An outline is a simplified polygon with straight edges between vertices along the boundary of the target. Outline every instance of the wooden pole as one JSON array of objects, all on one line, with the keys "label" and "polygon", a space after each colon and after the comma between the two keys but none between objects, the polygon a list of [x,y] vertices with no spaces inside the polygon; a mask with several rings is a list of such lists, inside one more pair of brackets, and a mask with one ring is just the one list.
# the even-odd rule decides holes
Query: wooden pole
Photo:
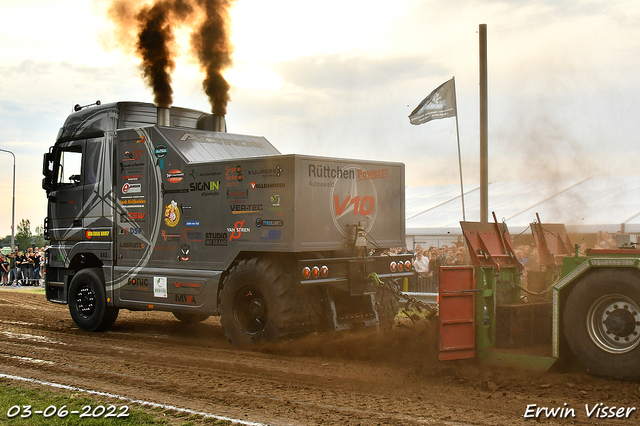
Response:
[{"label": "wooden pole", "polygon": [[479,69],[480,103],[479,107],[480,113],[480,221],[483,223],[488,223],[488,215],[489,211],[488,202],[488,98],[487,59],[487,28],[486,24],[479,24]]}]

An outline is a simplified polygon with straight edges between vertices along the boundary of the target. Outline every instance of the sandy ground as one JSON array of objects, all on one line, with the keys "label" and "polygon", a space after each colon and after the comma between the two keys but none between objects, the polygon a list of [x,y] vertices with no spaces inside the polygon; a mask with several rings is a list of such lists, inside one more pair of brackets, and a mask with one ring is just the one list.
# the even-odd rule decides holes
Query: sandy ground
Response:
[{"label": "sandy ground", "polygon": [[[81,332],[71,320],[66,306],[48,303],[43,295],[0,288],[0,373],[39,379],[251,421],[275,425],[494,425],[531,424],[524,416],[528,405],[574,408],[576,417],[547,419],[543,414],[538,420],[546,424],[640,424],[640,383],[628,383],[605,380],[581,371],[559,372],[533,372],[485,366],[474,361],[438,362],[435,325],[427,322],[400,324],[388,332],[360,332],[310,336],[297,340],[239,350],[231,346],[224,337],[218,318],[213,317],[196,326],[185,326],[168,313],[122,311],[111,331],[104,333]],[[584,404],[598,405],[637,408],[628,419],[605,419],[587,416]]]}]

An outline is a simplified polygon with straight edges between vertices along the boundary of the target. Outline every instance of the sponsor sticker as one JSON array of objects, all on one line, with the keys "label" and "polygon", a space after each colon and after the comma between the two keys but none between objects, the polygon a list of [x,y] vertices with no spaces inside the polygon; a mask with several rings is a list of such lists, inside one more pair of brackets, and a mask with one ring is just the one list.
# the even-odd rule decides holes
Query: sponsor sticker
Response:
[{"label": "sponsor sticker", "polygon": [[128,183],[128,182],[124,184],[122,188],[122,192],[123,194],[127,194],[140,193],[142,189],[142,185],[138,183]]},{"label": "sponsor sticker", "polygon": [[166,174],[168,182],[173,183],[178,183],[182,181],[184,177],[185,176],[183,172],[177,169],[175,169],[170,171]]},{"label": "sponsor sticker", "polygon": [[167,277],[154,277],[154,288],[153,286],[154,293],[154,297],[166,298],[168,297],[167,282]]},{"label": "sponsor sticker", "polygon": [[180,220],[180,210],[176,201],[172,200],[170,204],[165,207],[164,219],[166,226],[173,227],[177,226]]},{"label": "sponsor sticker", "polygon": [[283,182],[271,183],[260,183],[252,182],[250,183],[252,190],[259,189],[274,189],[285,188],[285,183]]},{"label": "sponsor sticker", "polygon": [[233,240],[234,239],[239,239],[242,235],[243,231],[244,233],[248,233],[252,230],[250,228],[244,227],[244,220],[235,223],[235,225],[233,228],[229,228],[226,230],[232,234],[229,237],[229,241]]},{"label": "sponsor sticker", "polygon": [[90,240],[90,239],[98,237],[109,237],[110,235],[110,230],[87,230],[85,234],[86,238]]}]

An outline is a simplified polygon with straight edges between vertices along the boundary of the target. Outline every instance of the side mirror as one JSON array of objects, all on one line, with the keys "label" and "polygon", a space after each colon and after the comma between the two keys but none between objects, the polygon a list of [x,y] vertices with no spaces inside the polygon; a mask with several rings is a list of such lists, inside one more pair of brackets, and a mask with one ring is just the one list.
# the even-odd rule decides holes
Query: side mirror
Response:
[{"label": "side mirror", "polygon": [[49,192],[53,189],[53,166],[55,158],[54,154],[50,151],[50,152],[44,154],[43,163],[43,173],[44,177],[42,183],[42,188]]}]

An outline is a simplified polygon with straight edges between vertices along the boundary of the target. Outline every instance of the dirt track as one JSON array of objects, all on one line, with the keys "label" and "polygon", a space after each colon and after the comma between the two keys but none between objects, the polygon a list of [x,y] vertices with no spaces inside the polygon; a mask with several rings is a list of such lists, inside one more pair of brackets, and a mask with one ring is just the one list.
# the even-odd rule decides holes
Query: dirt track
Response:
[{"label": "dirt track", "polygon": [[640,407],[640,384],[609,381],[593,377],[583,372],[539,373],[487,368],[472,361],[441,363],[437,361],[435,331],[428,324],[401,326],[384,333],[362,332],[329,336],[312,336],[296,341],[265,345],[249,350],[237,350],[226,341],[217,317],[195,326],[184,326],[169,313],[122,311],[112,330],[106,333],[85,333],[77,329],[70,318],[67,307],[48,303],[43,295],[0,289],[0,373],[45,380],[262,423],[277,425],[397,425],[438,424],[508,425],[530,423],[523,416],[529,403],[544,407],[572,407],[577,417],[569,419],[541,419],[546,424],[637,424],[640,418],[637,410],[624,420],[587,418],[585,404],[603,403],[609,406]]}]

